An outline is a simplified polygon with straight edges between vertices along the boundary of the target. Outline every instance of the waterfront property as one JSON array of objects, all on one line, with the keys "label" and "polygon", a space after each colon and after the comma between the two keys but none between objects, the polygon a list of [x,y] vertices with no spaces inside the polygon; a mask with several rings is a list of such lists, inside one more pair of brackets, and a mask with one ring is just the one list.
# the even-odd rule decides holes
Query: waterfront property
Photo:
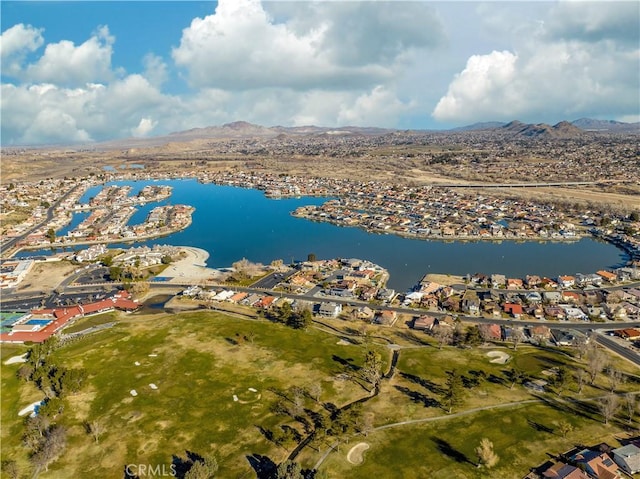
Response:
[{"label": "waterfront property", "polygon": [[[209,267],[226,267],[243,257],[267,264],[275,259],[283,259],[285,263],[306,259],[309,253],[326,258],[366,258],[386,268],[390,275],[389,286],[399,291],[407,291],[426,273],[447,273],[459,275],[481,272],[487,274],[500,273],[509,277],[522,277],[529,275],[551,278],[579,272],[593,272],[625,263],[628,257],[613,245],[587,238],[569,242],[508,241],[492,242],[425,241],[384,234],[371,234],[359,228],[342,227],[293,217],[290,213],[300,206],[312,204],[321,205],[328,199],[319,197],[269,199],[259,190],[199,183],[195,179],[162,181],[172,188],[171,202],[194,206],[191,224],[183,230],[163,238],[162,243],[199,247],[209,252]],[[166,205],[161,202],[143,206],[131,217],[130,222],[136,223],[144,220],[154,207]],[[149,182],[117,182],[132,187],[130,195],[137,195]],[[93,187],[78,201],[85,202],[99,191],[99,187]],[[140,242],[150,246],[158,243],[157,239]],[[35,253],[23,252],[18,256],[27,256]]]}]

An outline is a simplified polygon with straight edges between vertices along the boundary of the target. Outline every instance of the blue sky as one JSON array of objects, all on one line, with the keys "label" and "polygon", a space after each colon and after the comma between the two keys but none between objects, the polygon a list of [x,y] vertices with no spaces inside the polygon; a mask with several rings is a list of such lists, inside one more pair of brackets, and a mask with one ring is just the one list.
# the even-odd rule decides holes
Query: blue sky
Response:
[{"label": "blue sky", "polygon": [[226,0],[218,2],[2,2],[1,23],[2,95],[0,101],[3,145],[92,142],[133,136],[153,136],[186,129],[243,120],[266,125],[374,126],[442,129],[480,121],[511,120],[552,123],[586,117],[638,122],[640,111],[640,2],[617,2],[408,2],[294,1]]}]

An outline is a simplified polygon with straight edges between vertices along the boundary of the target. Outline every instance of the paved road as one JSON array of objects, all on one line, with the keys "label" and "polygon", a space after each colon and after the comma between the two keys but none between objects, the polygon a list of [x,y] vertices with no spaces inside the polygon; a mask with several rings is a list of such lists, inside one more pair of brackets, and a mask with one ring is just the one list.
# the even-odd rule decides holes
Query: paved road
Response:
[{"label": "paved road", "polygon": [[621,344],[614,339],[602,334],[596,334],[595,338],[597,342],[606,348],[614,352],[637,365],[640,366],[640,355],[636,352]]}]

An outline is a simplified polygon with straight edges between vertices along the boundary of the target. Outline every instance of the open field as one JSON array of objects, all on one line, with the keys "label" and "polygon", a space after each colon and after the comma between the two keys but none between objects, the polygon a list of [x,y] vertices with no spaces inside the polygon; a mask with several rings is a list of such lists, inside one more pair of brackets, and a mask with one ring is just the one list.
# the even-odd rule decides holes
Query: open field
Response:
[{"label": "open field", "polygon": [[113,311],[80,318],[72,324],[64,328],[63,333],[65,334],[69,334],[85,330],[97,326],[115,321],[119,313]]},{"label": "open field", "polygon": [[50,291],[56,288],[65,278],[73,273],[80,266],[74,265],[67,261],[55,261],[51,262],[36,263],[24,279],[18,286],[16,291],[23,292],[32,292]]},{"label": "open field", "polygon": [[[172,456],[184,457],[188,450],[199,454],[214,453],[220,465],[220,477],[256,477],[248,458],[262,456],[276,463],[284,460],[296,444],[276,445],[267,439],[264,431],[278,431],[284,421],[271,410],[281,394],[293,386],[320,386],[319,403],[305,398],[304,407],[322,411],[321,403],[339,406],[369,395],[360,384],[343,376],[359,371],[368,348],[379,351],[386,372],[391,351],[374,337],[356,340],[314,329],[296,331],[279,324],[225,316],[219,313],[200,311],[172,315],[163,312],[124,314],[109,313],[119,321],[115,327],[73,342],[55,351],[51,361],[70,367],[83,367],[89,371],[89,383],[81,392],[67,397],[62,422],[69,430],[67,453],[39,477],[48,478],[87,477],[121,477],[125,463],[171,464]],[[410,348],[400,350],[395,376],[382,382],[380,395],[362,403],[362,414],[373,418],[367,437],[356,435],[329,456],[319,469],[332,477],[366,478],[375,473],[380,477],[486,477],[486,472],[476,468],[473,450],[483,436],[492,440],[501,459],[490,477],[507,478],[522,476],[528,468],[546,460],[546,452],[561,452],[576,443],[613,442],[613,434],[624,429],[622,414],[606,428],[594,404],[586,399],[606,394],[609,385],[603,374],[578,397],[572,382],[558,395],[550,392],[536,397],[519,384],[511,390],[507,372],[514,365],[533,378],[548,378],[544,372],[559,366],[574,368],[579,362],[566,352],[522,346],[516,351],[495,345],[490,348],[463,349],[428,346],[415,348],[417,342],[396,335],[396,328],[375,330]],[[43,397],[33,384],[18,380],[15,374],[20,365],[2,365],[2,457],[16,460],[24,471],[30,469],[25,449],[21,444],[23,425],[16,411]],[[465,390],[463,400],[449,417],[440,400],[448,371],[456,367],[463,375]],[[306,468],[312,467],[336,437],[315,440],[295,458]],[[638,391],[637,369],[611,357],[612,365],[627,373],[628,380],[618,391]],[[358,466],[346,460],[348,451],[361,441],[371,445]],[[84,421],[98,420],[106,427],[98,445],[84,430]],[[491,363],[487,351],[502,350],[513,357],[506,365]],[[23,353],[26,347],[2,346],[2,360]],[[556,431],[560,421],[568,421],[576,428],[565,439]],[[393,426],[397,422],[418,419],[430,422]],[[472,410],[521,402],[505,409]],[[298,422],[288,418],[287,424],[303,433]]]},{"label": "open field", "polygon": [[[184,457],[187,450],[202,454],[214,451],[220,464],[220,477],[254,477],[247,457],[253,454],[266,455],[276,462],[283,461],[286,451],[265,440],[258,427],[273,427],[276,422],[269,408],[277,397],[270,389],[286,389],[294,385],[307,386],[313,381],[322,384],[323,397],[339,405],[361,394],[362,388],[350,382],[336,380],[334,376],[342,370],[335,358],[339,357],[362,363],[365,350],[359,347],[337,345],[335,338],[315,330],[297,331],[271,323],[233,319],[219,314],[198,312],[179,315],[121,315],[119,326],[86,337],[58,350],[52,360],[70,367],[85,367],[90,373],[89,386],[78,394],[68,398],[62,423],[69,429],[68,453],[40,477],[122,477],[122,468],[128,463],[170,464],[173,455]],[[2,367],[2,456],[18,460],[22,467],[27,467],[25,450],[20,444],[22,421],[16,413],[25,405],[43,397],[30,383],[21,382],[14,377],[19,364]],[[104,422],[106,431],[98,446],[84,431],[83,422],[96,419]],[[8,347],[7,357],[20,353],[25,348]],[[135,398],[129,392],[134,389],[139,393]],[[158,386],[156,391],[148,386],[152,383]],[[257,389],[257,394],[249,393],[249,388]],[[233,395],[241,400],[234,403]]]}]

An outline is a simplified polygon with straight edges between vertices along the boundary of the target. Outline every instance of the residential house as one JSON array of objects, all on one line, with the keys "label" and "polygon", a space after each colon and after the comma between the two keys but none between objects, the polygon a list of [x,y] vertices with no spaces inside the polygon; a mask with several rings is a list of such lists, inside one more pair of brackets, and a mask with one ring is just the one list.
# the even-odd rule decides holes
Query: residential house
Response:
[{"label": "residential house", "polygon": [[552,329],[551,331],[554,341],[557,346],[572,346],[576,341],[576,335],[569,331],[564,330]]},{"label": "residential house", "polygon": [[560,292],[554,291],[545,291],[543,294],[544,301],[548,304],[557,304],[562,301],[562,296]]},{"label": "residential house", "polygon": [[525,278],[525,285],[529,288],[535,288],[541,285],[541,279],[539,276],[535,275],[526,275]]},{"label": "residential house", "polygon": [[633,341],[640,339],[640,331],[636,329],[630,328],[626,329],[618,330],[614,331],[614,334],[626,340]]},{"label": "residential house", "polygon": [[318,315],[331,318],[336,318],[342,311],[342,305],[331,302],[322,302],[318,310]]},{"label": "residential house", "polygon": [[423,315],[422,316],[416,317],[413,322],[412,327],[413,329],[418,330],[428,331],[432,330],[434,326],[438,324],[438,320],[434,316]]},{"label": "residential house", "polygon": [[377,293],[376,298],[383,301],[391,302],[396,295],[396,294],[395,290],[391,289],[380,289]]},{"label": "residential house", "polygon": [[600,270],[595,273],[600,276],[603,280],[613,284],[614,283],[616,283],[618,278],[616,274],[608,271],[602,270]]},{"label": "residential house", "polygon": [[522,305],[513,303],[505,303],[504,306],[504,312],[508,314],[511,314],[515,319],[519,319],[524,313],[524,311]]},{"label": "residential house", "polygon": [[502,340],[502,331],[500,325],[496,324],[481,324],[477,326],[480,331],[482,338],[486,341],[492,341],[490,340],[498,341]]},{"label": "residential house", "polygon": [[633,444],[629,444],[622,447],[611,450],[614,462],[624,471],[628,474],[635,474],[640,472],[640,447]]},{"label": "residential house", "polygon": [[544,343],[552,339],[551,329],[546,326],[542,325],[535,325],[537,326],[530,327],[528,331],[530,336],[532,340],[539,344]]},{"label": "residential house", "polygon": [[578,293],[571,291],[562,291],[561,295],[563,301],[569,302],[573,304],[577,304],[581,302],[582,296]]},{"label": "residential house", "polygon": [[374,319],[374,323],[382,325],[392,326],[396,322],[397,318],[397,313],[394,311],[383,310]]},{"label": "residential house", "polygon": [[542,278],[540,284],[543,288],[548,289],[555,289],[558,287],[558,283],[551,279],[544,277],[546,278]]},{"label": "residential house", "polygon": [[566,275],[562,275],[558,277],[558,284],[563,288],[569,288],[574,286],[575,284],[575,278],[574,276]]},{"label": "residential house", "polygon": [[368,321],[372,320],[375,314],[375,313],[372,309],[367,306],[363,306],[355,310],[355,315],[358,319]]},{"label": "residential house", "polygon": [[514,290],[520,290],[524,289],[524,284],[522,280],[518,278],[508,278],[507,281],[506,286],[507,284],[507,289]]},{"label": "residential house", "polygon": [[506,276],[502,274],[492,274],[490,277],[491,284],[492,288],[497,288],[504,287],[506,284]]},{"label": "residential house", "polygon": [[613,461],[606,453],[589,449],[585,449],[578,452],[570,457],[570,462],[574,463],[577,467],[583,468],[588,475],[596,479],[622,479],[617,465]]},{"label": "residential house", "polygon": [[535,291],[525,293],[524,298],[528,304],[534,305],[540,303],[542,300],[542,296],[539,292]]},{"label": "residential house", "polygon": [[589,479],[589,477],[580,469],[562,462],[556,462],[544,471],[542,472],[542,476],[546,479]]}]

